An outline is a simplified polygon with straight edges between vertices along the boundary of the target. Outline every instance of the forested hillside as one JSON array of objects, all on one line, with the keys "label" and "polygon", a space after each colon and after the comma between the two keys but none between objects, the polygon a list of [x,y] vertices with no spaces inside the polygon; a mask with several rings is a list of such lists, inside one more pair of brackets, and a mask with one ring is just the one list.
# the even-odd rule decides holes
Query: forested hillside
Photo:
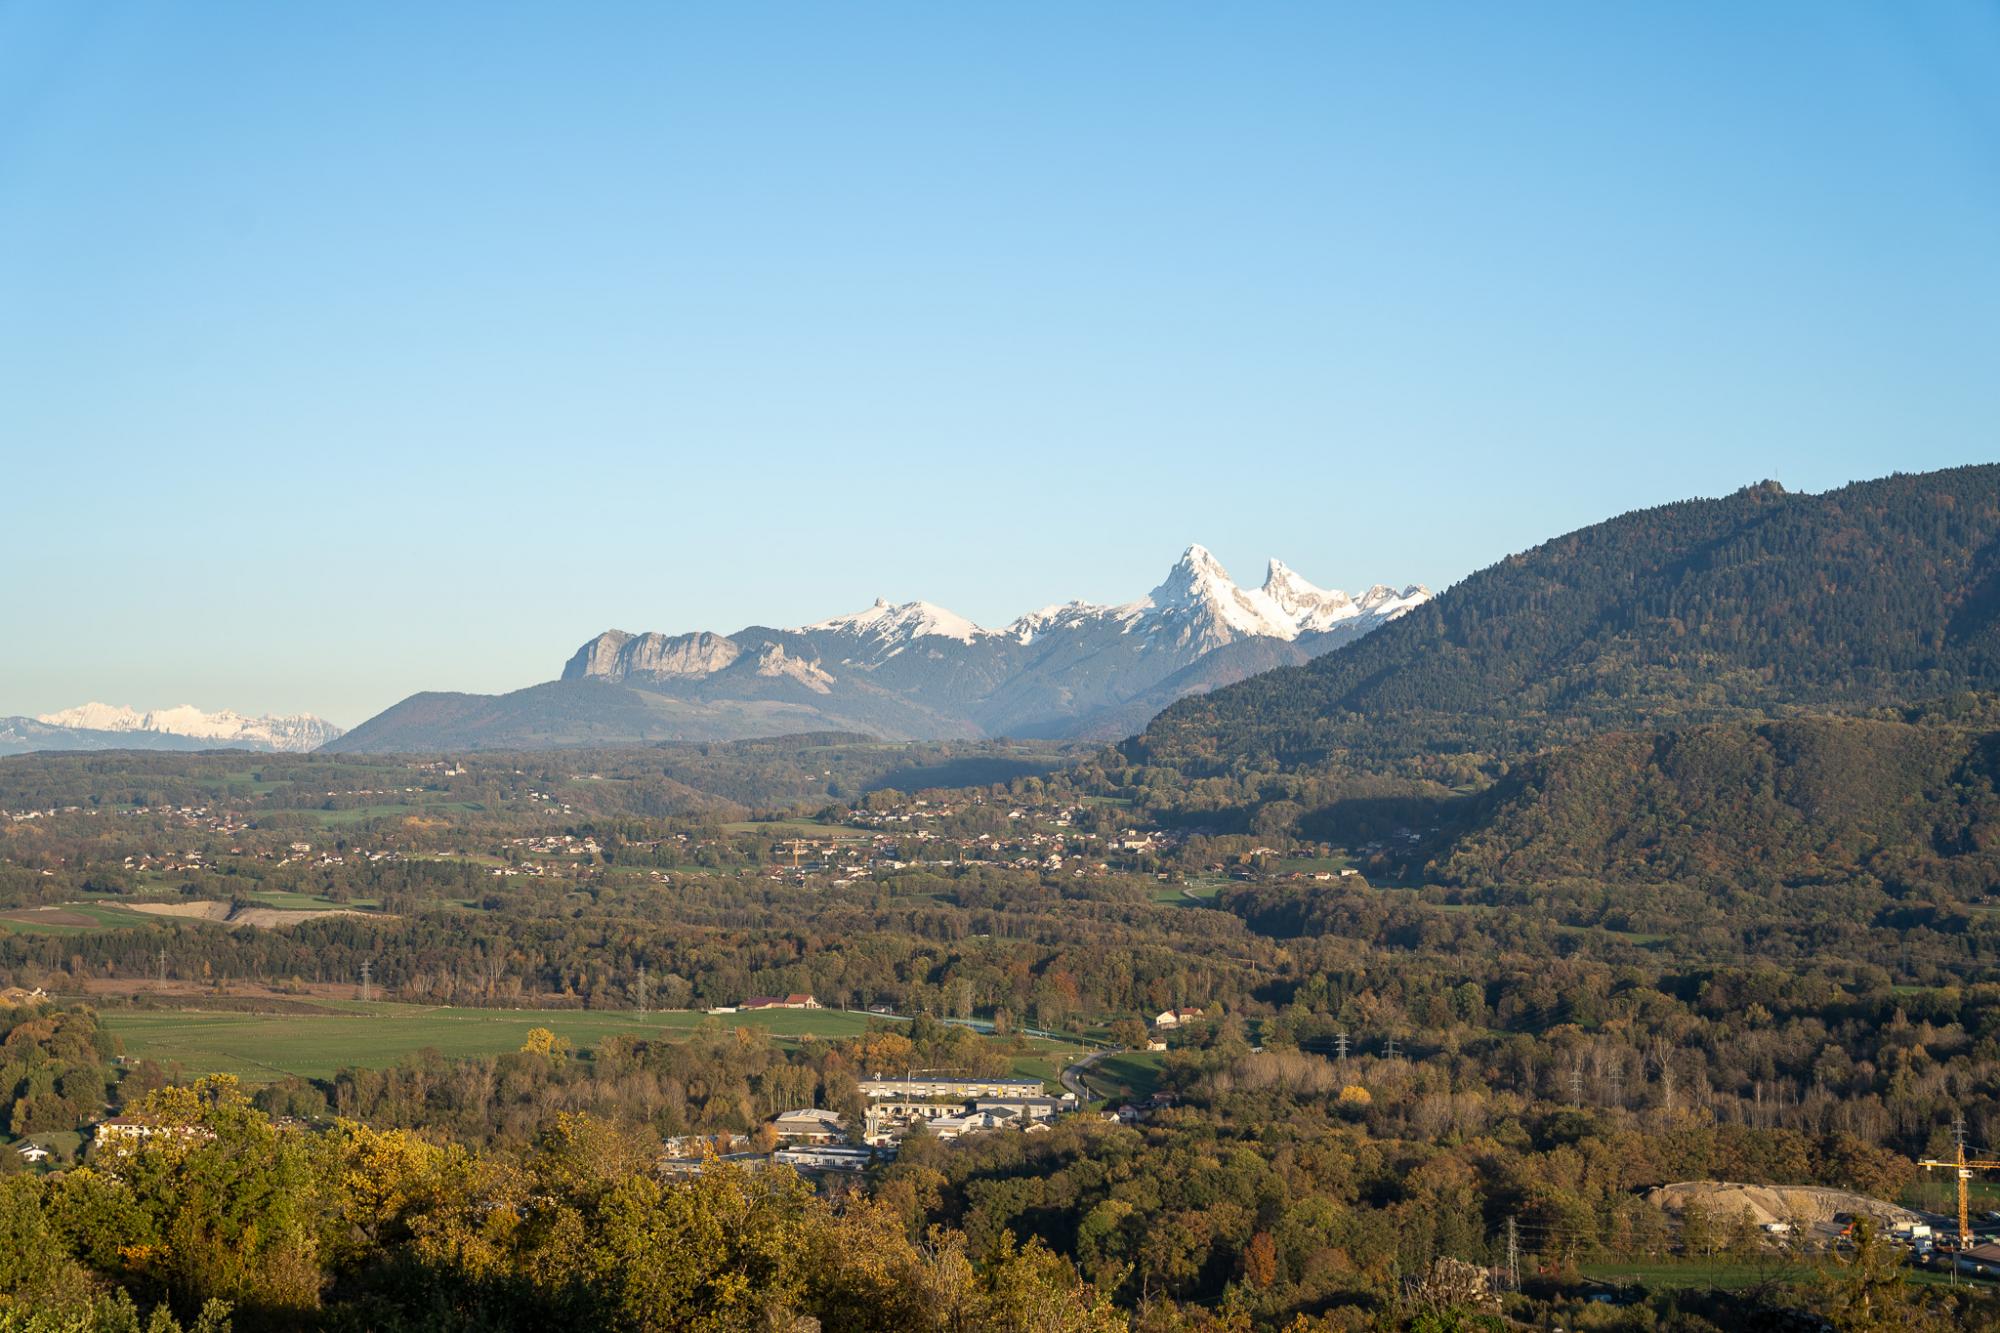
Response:
[{"label": "forested hillside", "polygon": [[1737,718],[1894,706],[2000,683],[2000,465],[1862,482],[1821,495],[1792,495],[1770,482],[1720,499],[1692,500],[1633,513],[1562,536],[1494,565],[1345,651],[1175,704],[1123,748],[1124,759],[1191,778],[1306,766],[1464,781],[1495,775],[1514,757],[1611,728],[1649,728]]},{"label": "forested hillside", "polygon": [[1442,830],[1443,848],[1426,870],[1440,882],[1483,887],[1584,878],[1624,884],[1679,882],[1771,888],[1861,880],[1894,894],[1937,893],[1953,900],[1985,894],[2000,882],[2000,801],[1994,793],[2000,734],[1934,723],[1820,718],[1761,724],[1717,724],[1670,732],[1608,734],[1529,760],[1484,794],[1461,800]]},{"label": "forested hillside", "polygon": [[[1525,1326],[1707,1333],[1847,1307],[1862,1272],[1873,1307],[1936,1327],[1992,1327],[1990,1296],[1900,1281],[1886,1259],[1776,1242],[1743,1217],[1660,1207],[1650,1191],[1688,1179],[1839,1188],[1935,1210],[1947,1202],[1912,1160],[1948,1150],[1957,1116],[1978,1144],[2000,1136],[2000,916],[1989,893],[1996,706],[1971,698],[1878,718],[1711,724],[1651,735],[1610,734],[1521,762],[1483,793],[1352,775],[1271,774],[1242,834],[1159,828],[1146,817],[1154,789],[1087,793],[1044,752],[989,743],[887,748],[846,737],[417,761],[338,756],[56,755],[0,763],[0,989],[0,1172],[0,1268],[0,1328],[157,1329],[305,1329],[651,1328],[1339,1333]],[[874,1132],[865,1080],[900,1069],[1084,1087],[1049,1125]],[[781,1119],[810,1107],[882,1154],[855,1168],[782,1158]],[[1600,1281],[1639,1267],[1662,1278],[1594,1316]],[[797,993],[823,1008],[749,1008],[748,998]],[[1470,1269],[1484,1285],[1470,1293],[1425,1284]]]}]

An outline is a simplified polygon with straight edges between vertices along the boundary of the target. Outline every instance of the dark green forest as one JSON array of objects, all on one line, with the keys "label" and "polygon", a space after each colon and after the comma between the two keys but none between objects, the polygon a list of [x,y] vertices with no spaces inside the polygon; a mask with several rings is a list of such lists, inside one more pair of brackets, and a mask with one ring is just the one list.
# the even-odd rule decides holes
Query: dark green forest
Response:
[{"label": "dark green forest", "polygon": [[2000,464],[1863,482],[1820,495],[1791,495],[1770,482],[1721,499],[1691,500],[1622,516],[1549,541],[1479,572],[1352,648],[1173,705],[1122,750],[1126,761],[1171,769],[1190,779],[1239,772],[1325,768],[1461,782],[1497,772],[1510,758],[1607,729],[1655,728],[1739,717],[1903,707],[2000,684]]}]

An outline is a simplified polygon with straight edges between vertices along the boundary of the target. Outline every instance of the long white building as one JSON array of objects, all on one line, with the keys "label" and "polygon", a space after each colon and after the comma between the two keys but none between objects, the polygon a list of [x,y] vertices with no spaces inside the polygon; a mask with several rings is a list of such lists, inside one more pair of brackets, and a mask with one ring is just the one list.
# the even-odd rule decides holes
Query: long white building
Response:
[{"label": "long white building", "polygon": [[903,1100],[943,1098],[965,1100],[981,1098],[1017,1098],[1038,1097],[1043,1094],[1044,1084],[1041,1080],[1018,1078],[982,1080],[946,1078],[910,1077],[899,1079],[875,1079],[862,1081],[858,1086],[863,1095],[873,1100]]}]

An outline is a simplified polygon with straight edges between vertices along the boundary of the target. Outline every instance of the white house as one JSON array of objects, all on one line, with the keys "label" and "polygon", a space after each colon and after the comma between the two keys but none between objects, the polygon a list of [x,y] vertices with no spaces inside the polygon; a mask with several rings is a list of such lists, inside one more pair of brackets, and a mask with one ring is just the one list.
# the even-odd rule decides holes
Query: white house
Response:
[{"label": "white house", "polygon": [[952,1139],[964,1134],[997,1128],[1011,1120],[1012,1116],[990,1111],[970,1111],[959,1114],[932,1119],[929,1123],[930,1131],[940,1139]]}]

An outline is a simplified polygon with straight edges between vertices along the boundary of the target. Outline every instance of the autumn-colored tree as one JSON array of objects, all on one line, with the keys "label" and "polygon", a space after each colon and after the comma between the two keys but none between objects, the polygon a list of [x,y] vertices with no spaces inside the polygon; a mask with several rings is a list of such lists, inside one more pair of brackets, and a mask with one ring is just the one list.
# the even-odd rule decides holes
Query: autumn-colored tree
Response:
[{"label": "autumn-colored tree", "polygon": [[1111,1025],[1110,1036],[1114,1044],[1129,1049],[1144,1050],[1148,1042],[1149,1035],[1144,1023],[1135,1018],[1127,1017],[1118,1020]]},{"label": "autumn-colored tree", "polygon": [[1253,1236],[1243,1255],[1243,1271],[1245,1279],[1251,1286],[1260,1290],[1270,1287],[1276,1280],[1278,1272],[1276,1246],[1269,1232],[1259,1230]]},{"label": "autumn-colored tree", "polygon": [[135,1111],[154,1131],[117,1155],[98,1154],[92,1166],[67,1174],[58,1202],[81,1206],[65,1223],[72,1237],[103,1230],[107,1235],[92,1246],[101,1257],[106,1240],[117,1246],[116,1261],[104,1266],[121,1277],[158,1285],[190,1309],[211,1298],[256,1305],[266,1311],[307,1311],[319,1305],[334,1181],[318,1164],[316,1148],[302,1130],[278,1130],[246,1098],[234,1078],[215,1074],[186,1087],[162,1088],[145,1098]]},{"label": "autumn-colored tree", "polygon": [[520,1049],[523,1053],[544,1056],[556,1060],[564,1059],[569,1050],[569,1042],[548,1028],[537,1027],[529,1030]]}]

